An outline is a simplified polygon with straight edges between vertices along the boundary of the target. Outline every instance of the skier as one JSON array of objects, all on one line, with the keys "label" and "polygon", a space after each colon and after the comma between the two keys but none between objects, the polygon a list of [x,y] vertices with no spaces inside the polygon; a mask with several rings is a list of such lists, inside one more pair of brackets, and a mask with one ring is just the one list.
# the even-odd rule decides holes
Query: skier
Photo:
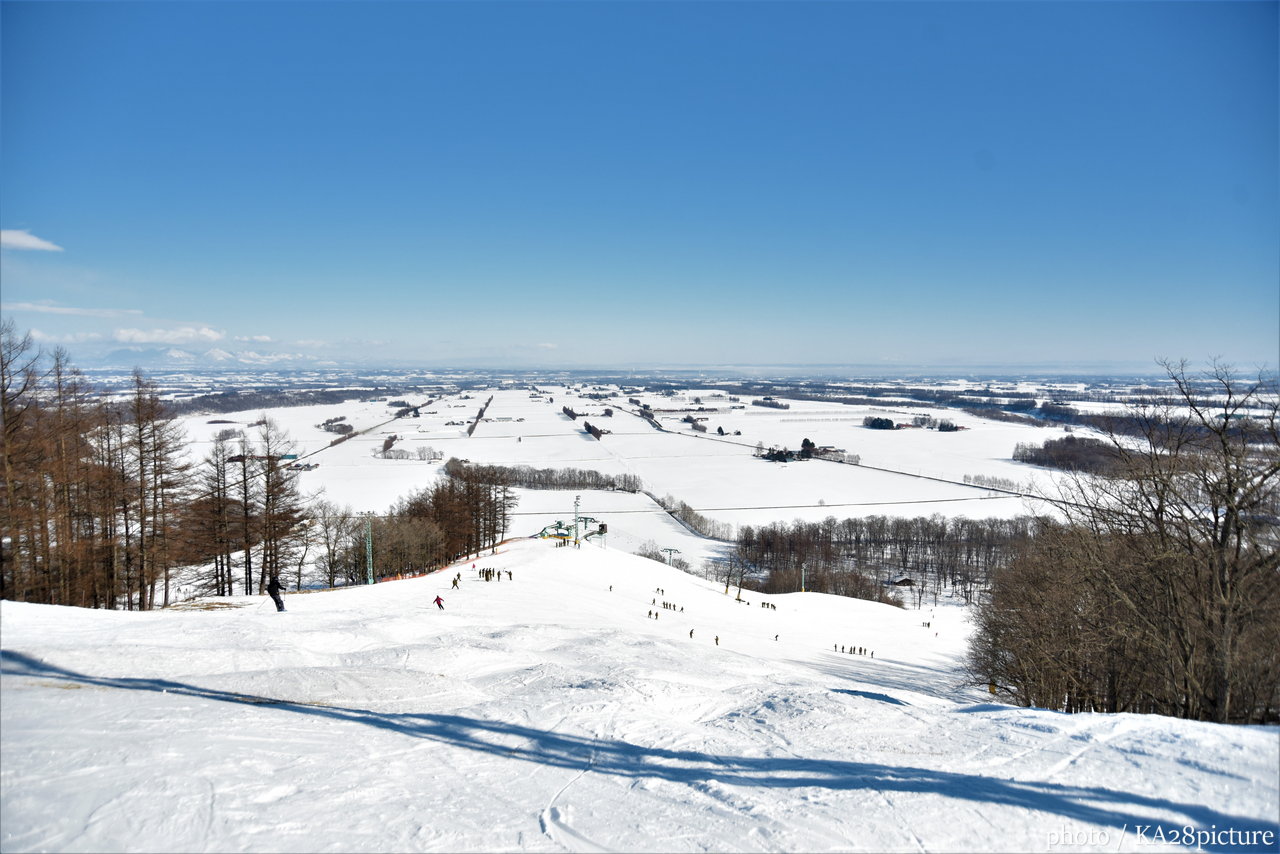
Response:
[{"label": "skier", "polygon": [[694,630],[692,629],[690,629],[689,635],[690,639],[692,639],[694,635]]},{"label": "skier", "polygon": [[719,644],[719,637],[717,636],[715,636],[715,645],[718,646]]},{"label": "skier", "polygon": [[285,608],[280,592],[283,588],[279,581],[278,577],[273,575],[270,579],[266,588],[269,595],[275,603],[278,612],[284,612]]},{"label": "skier", "polygon": [[443,600],[438,594],[434,601],[440,610],[444,610]]},{"label": "skier", "polygon": [[458,578],[455,577],[452,581],[452,589],[459,589],[459,587]]}]

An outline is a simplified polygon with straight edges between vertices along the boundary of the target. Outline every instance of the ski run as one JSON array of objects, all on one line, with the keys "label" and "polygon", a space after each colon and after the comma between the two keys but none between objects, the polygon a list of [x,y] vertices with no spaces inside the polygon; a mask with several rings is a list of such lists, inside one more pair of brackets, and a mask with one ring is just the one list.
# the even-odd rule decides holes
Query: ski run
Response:
[{"label": "ski run", "polygon": [[0,602],[3,653],[0,847],[5,851],[1276,851],[1280,733],[1273,728],[1226,726],[1138,715],[1070,715],[994,704],[962,675],[966,609],[947,600],[915,610],[809,593],[766,595],[733,590],[619,550],[518,539],[426,576],[333,591],[285,592],[282,614],[266,596],[200,600],[189,607],[139,613]]}]

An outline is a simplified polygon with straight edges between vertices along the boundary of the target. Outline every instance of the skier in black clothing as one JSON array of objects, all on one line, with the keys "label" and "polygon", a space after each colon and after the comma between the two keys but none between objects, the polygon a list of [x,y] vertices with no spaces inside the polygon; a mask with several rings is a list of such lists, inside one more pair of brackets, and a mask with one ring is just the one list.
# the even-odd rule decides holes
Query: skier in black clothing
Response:
[{"label": "skier in black clothing", "polygon": [[286,611],[284,605],[280,592],[283,589],[277,577],[273,575],[270,579],[266,588],[269,595],[275,603],[278,612]]}]

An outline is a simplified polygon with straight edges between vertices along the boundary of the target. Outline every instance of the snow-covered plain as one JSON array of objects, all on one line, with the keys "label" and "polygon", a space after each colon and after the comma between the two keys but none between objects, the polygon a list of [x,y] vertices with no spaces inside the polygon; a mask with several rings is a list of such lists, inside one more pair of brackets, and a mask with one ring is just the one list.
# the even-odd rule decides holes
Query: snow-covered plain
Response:
[{"label": "snow-covered plain", "polygon": [[[579,550],[523,539],[430,576],[344,590],[286,595],[288,612],[276,613],[265,598],[239,597],[151,613],[95,612],[4,601],[0,839],[3,851],[993,851],[1238,849],[1275,851],[1280,736],[1274,728],[1222,726],[1137,715],[1070,715],[991,704],[960,677],[965,609],[947,606],[916,611],[816,594],[743,596],[655,562],[588,544]],[[479,580],[483,567],[512,572],[500,581]]]},{"label": "snow-covered plain", "polygon": [[[952,434],[922,429],[879,431],[860,426],[866,415],[889,415],[905,422],[922,413],[794,400],[790,411],[753,406],[733,410],[727,399],[706,391],[708,434],[696,434],[681,419],[688,413],[660,411],[694,407],[695,390],[677,399],[636,392],[605,401],[591,400],[565,387],[542,387],[544,395],[514,388],[447,396],[422,409],[420,417],[390,420],[394,410],[383,400],[273,410],[270,415],[294,439],[300,453],[320,467],[299,473],[302,489],[358,511],[383,512],[396,498],[436,480],[439,463],[375,458],[387,437],[398,436],[394,447],[414,456],[421,447],[477,463],[584,469],[639,476],[650,493],[682,500],[709,518],[734,525],[875,515],[1008,517],[1045,509],[1018,495],[966,485],[963,476],[975,474],[1028,484],[1046,475],[1010,459],[1017,442],[1038,443],[1065,435],[1060,427],[1028,427],[981,419],[952,409],[932,412],[967,429]],[[612,508],[609,530],[702,554],[709,548],[675,525],[657,505],[643,497],[629,503],[587,492],[580,511],[597,518]],[[805,438],[862,456],[859,467],[818,460],[781,464],[756,459],[756,444],[798,449]],[[529,525],[512,533],[533,533],[557,518],[571,519],[573,494],[523,493],[516,519]],[[187,418],[182,422],[198,460],[218,430],[241,428],[259,419],[257,411]],[[341,415],[361,433],[338,445],[317,424]],[[632,412],[628,397],[635,397],[659,411],[660,432]],[[472,437],[465,428],[491,395],[493,399]],[[599,442],[583,431],[584,420],[609,432]],[[562,414],[564,405],[583,415],[575,421]]]}]

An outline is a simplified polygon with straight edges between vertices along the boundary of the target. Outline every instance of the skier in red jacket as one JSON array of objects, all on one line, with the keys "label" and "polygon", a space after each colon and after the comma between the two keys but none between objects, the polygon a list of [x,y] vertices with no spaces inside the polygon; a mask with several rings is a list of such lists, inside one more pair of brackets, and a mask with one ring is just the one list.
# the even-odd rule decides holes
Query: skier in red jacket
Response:
[{"label": "skier in red jacket", "polygon": [[434,601],[437,605],[440,610],[444,610],[443,600],[438,594]]}]

